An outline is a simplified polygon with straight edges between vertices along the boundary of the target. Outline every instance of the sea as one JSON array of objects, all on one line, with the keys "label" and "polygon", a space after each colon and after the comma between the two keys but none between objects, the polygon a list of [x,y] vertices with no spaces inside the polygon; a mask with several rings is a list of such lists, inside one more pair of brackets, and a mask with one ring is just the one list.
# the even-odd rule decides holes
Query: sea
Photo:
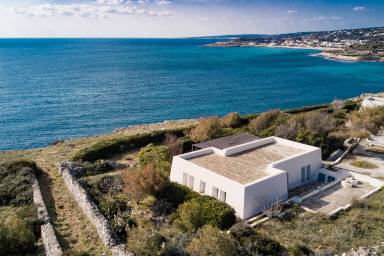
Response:
[{"label": "sea", "polygon": [[255,113],[272,109],[285,109],[324,103],[356,96],[366,92],[375,92],[384,91],[384,63],[364,62],[344,62],[331,60],[316,56],[317,50],[272,48],[212,48],[203,46],[216,40],[214,39],[0,39],[0,150],[28,149],[45,146],[57,140],[107,133],[115,129],[131,125],[158,122],[166,120],[190,118],[217,115],[222,116],[229,112],[239,112],[243,114]]}]

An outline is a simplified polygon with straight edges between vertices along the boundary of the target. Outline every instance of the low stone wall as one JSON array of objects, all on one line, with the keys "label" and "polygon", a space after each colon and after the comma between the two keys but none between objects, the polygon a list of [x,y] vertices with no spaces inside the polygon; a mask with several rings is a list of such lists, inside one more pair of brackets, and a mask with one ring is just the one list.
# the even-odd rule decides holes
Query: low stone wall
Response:
[{"label": "low stone wall", "polygon": [[121,243],[120,239],[118,237],[114,232],[106,219],[92,200],[86,191],[79,183],[77,179],[78,174],[83,172],[82,168],[75,163],[67,161],[69,162],[62,162],[59,166],[59,170],[63,178],[66,185],[76,201],[80,207],[84,212],[93,225],[95,226],[100,237],[105,246],[109,248],[114,256],[133,256],[133,254],[126,251],[125,245]]},{"label": "low stone wall", "polygon": [[59,256],[63,255],[63,252],[58,241],[49,217],[48,212],[41,193],[40,187],[37,180],[34,174],[32,178],[33,200],[36,206],[38,211],[38,218],[45,223],[41,226],[41,236],[44,247],[45,253],[46,256]]}]

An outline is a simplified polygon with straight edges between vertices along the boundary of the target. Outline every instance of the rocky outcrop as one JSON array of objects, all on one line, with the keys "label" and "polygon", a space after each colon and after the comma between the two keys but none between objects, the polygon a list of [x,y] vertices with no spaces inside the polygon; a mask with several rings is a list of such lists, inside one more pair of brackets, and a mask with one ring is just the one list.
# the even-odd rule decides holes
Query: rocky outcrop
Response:
[{"label": "rocky outcrop", "polygon": [[48,212],[41,193],[40,187],[37,180],[34,174],[32,178],[33,200],[35,205],[36,205],[38,213],[38,218],[43,221],[41,228],[41,236],[44,247],[45,253],[46,256],[59,256],[63,255],[63,252],[58,241],[49,217]]},{"label": "rocky outcrop", "polygon": [[106,219],[92,200],[84,188],[80,184],[77,179],[81,173],[85,173],[81,166],[73,162],[62,162],[59,166],[59,170],[63,178],[66,185],[77,203],[84,212],[93,225],[95,226],[100,237],[105,246],[109,248],[114,256],[132,256],[133,254],[126,251],[125,246],[120,240],[114,232]]}]

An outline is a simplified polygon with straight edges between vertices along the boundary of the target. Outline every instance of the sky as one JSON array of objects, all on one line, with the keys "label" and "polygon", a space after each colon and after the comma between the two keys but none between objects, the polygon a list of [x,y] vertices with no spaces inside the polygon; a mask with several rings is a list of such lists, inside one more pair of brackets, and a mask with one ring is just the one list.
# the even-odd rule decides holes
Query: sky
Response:
[{"label": "sky", "polygon": [[0,0],[0,38],[19,37],[153,37],[183,37],[238,34],[273,34],[304,31],[313,31],[380,26],[384,26],[384,0],[362,0],[358,1],[332,0],[188,0]]}]

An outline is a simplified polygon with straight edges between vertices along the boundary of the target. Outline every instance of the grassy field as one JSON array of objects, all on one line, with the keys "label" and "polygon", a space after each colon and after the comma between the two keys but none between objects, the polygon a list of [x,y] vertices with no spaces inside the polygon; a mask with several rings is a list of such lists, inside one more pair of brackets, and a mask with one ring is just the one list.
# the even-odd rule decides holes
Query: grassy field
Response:
[{"label": "grassy field", "polygon": [[383,242],[384,226],[384,191],[383,189],[366,200],[367,201],[357,202],[353,208],[346,212],[340,214],[334,218],[330,218],[317,214],[303,213],[295,214],[292,219],[284,221],[278,220],[271,220],[256,229],[286,246],[291,246],[295,244],[302,244],[319,253],[333,255],[348,251],[352,248],[357,248],[360,246],[372,246],[379,245]]}]

